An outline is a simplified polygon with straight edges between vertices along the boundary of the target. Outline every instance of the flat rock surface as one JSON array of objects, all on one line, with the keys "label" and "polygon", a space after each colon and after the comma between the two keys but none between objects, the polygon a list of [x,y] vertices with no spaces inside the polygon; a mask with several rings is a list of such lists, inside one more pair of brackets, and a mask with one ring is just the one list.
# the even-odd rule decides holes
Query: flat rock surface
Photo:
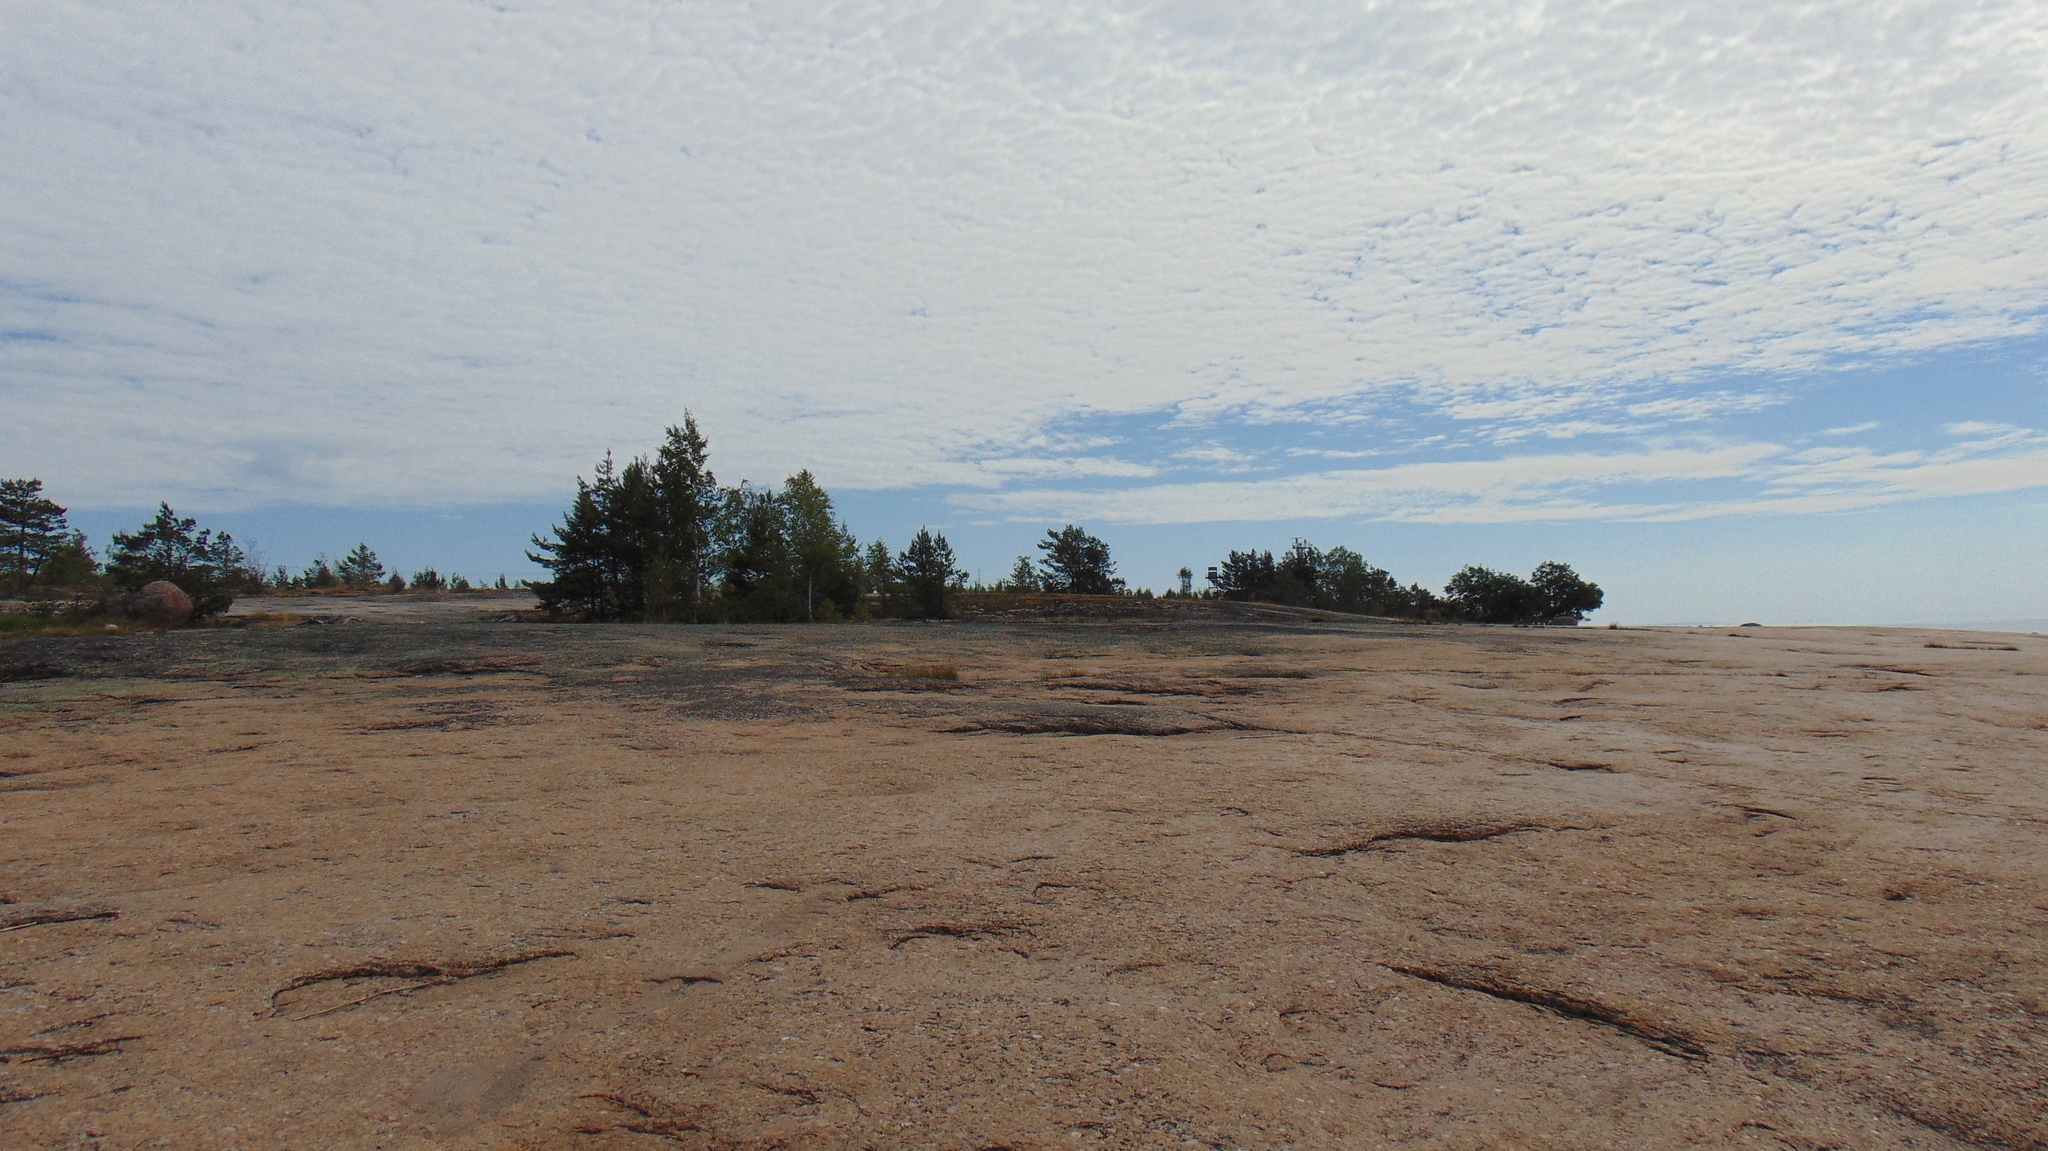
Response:
[{"label": "flat rock surface", "polygon": [[0,663],[64,672],[0,685],[0,1141],[13,1147],[889,1148],[1250,1147],[2039,1147],[2048,1136],[2048,988],[2044,988],[2048,641],[1954,632],[1837,629],[1549,630],[1220,621],[703,628],[495,623],[477,612],[378,622],[10,642]]},{"label": "flat rock surface", "polygon": [[525,590],[481,590],[469,592],[412,592],[382,595],[263,595],[238,598],[226,614],[230,617],[283,617],[325,622],[340,621],[391,623],[458,622],[531,610],[537,606],[537,597]]}]

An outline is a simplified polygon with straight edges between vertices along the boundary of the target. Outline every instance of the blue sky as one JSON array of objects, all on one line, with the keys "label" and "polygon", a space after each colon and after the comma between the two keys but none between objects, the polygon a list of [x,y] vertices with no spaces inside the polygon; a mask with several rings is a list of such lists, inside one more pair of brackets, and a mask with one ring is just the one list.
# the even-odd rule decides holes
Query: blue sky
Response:
[{"label": "blue sky", "polygon": [[1155,586],[1233,546],[1348,542],[1405,578],[1438,584],[1465,561],[1520,569],[1561,557],[1609,588],[1611,618],[1887,621],[2048,617],[2042,510],[2047,484],[2048,21],[2033,4],[1315,4],[1254,13],[1230,4],[261,3],[227,0],[168,6],[50,1],[0,12],[0,474],[38,476],[96,537],[164,498],[295,566],[364,538],[399,565],[521,574],[520,548],[603,451],[645,451],[686,407],[706,426],[722,478],[764,480],[812,467],[865,538],[943,525],[972,566],[993,577],[1047,525],[1077,520],[1111,540],[1135,581]]}]

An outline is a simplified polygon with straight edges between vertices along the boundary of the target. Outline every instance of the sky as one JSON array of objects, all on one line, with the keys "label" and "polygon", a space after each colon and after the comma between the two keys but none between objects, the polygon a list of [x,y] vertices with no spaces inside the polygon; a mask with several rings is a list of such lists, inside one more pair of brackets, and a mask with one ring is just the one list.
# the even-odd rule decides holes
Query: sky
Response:
[{"label": "sky", "polygon": [[1289,3],[763,3],[192,0],[174,4],[46,0],[0,7],[0,475],[37,477],[97,540],[165,500],[294,567],[366,540],[395,566],[533,575],[521,552],[605,452],[648,452],[686,409],[704,426],[720,479],[768,482],[810,467],[863,539],[941,528],[971,569],[993,580],[1049,526],[1077,521],[1110,542],[1131,582],[1160,589],[1232,548],[1347,543],[1404,579],[1437,585],[1466,562],[1519,571],[1560,558],[1609,590],[1603,617],[1634,622],[1893,622],[2048,617],[2048,7],[2040,3]]}]

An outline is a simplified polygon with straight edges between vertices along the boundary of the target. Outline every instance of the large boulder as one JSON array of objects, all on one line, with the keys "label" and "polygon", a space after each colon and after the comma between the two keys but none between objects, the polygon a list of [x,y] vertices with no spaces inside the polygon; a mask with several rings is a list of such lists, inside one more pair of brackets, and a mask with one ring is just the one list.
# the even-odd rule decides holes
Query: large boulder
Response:
[{"label": "large boulder", "polygon": [[152,627],[171,628],[181,626],[190,620],[194,605],[187,593],[169,581],[153,581],[133,593],[113,599],[106,604],[109,613]]}]

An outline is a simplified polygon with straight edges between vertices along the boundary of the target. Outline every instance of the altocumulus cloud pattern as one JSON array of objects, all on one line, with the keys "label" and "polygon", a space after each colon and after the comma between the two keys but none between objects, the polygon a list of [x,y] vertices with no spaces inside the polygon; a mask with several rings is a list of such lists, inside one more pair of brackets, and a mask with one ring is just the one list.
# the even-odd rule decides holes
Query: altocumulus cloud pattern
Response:
[{"label": "altocumulus cloud pattern", "polygon": [[1855,421],[1800,406],[1812,383],[1985,348],[2037,364],[2048,242],[2048,15],[2033,3],[1303,3],[1251,14],[1240,4],[842,4],[208,2],[162,5],[46,0],[0,13],[0,452],[82,505],[449,504],[552,498],[605,447],[637,448],[690,405],[726,458],[763,477],[808,464],[835,487],[948,489],[965,515],[1157,522],[1333,514],[1431,520],[1658,518],[1833,508],[2048,484],[2048,438],[2011,413],[1871,410]]}]

